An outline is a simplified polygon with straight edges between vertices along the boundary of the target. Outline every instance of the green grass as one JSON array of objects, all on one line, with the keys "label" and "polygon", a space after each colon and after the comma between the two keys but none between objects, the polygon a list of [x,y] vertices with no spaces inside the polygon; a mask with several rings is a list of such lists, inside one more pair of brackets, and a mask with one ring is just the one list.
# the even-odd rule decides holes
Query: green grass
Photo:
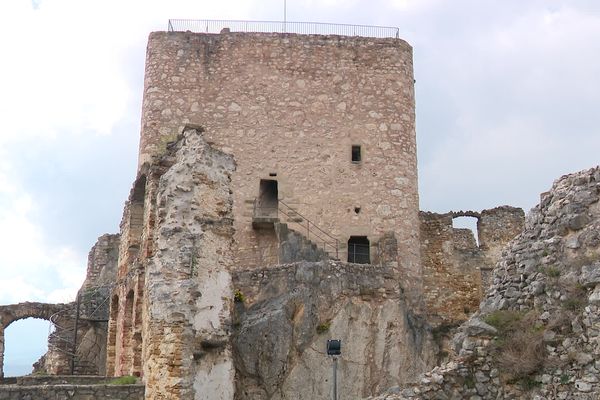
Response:
[{"label": "green grass", "polygon": [[109,384],[114,385],[127,385],[134,384],[137,382],[137,378],[133,376],[121,376],[110,381]]},{"label": "green grass", "polygon": [[471,374],[470,374],[466,376],[464,380],[464,384],[468,389],[472,389],[475,388],[475,379],[473,375]]}]

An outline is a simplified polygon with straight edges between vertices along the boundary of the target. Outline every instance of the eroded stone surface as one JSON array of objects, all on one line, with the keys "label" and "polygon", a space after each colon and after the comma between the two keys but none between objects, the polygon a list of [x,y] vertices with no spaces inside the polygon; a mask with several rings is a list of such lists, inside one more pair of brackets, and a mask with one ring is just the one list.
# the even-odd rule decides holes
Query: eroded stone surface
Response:
[{"label": "eroded stone surface", "polygon": [[325,261],[321,262],[303,262],[264,269],[239,272],[234,273],[234,287],[243,294],[244,302],[237,303],[233,343],[236,366],[237,399],[330,399],[332,361],[326,354],[326,340],[332,338],[341,339],[343,349],[339,364],[339,377],[345,384],[340,385],[340,396],[344,398],[357,398],[375,393],[384,388],[412,380],[433,361],[431,337],[423,320],[419,320],[409,309],[391,268]]},{"label": "eroded stone surface", "polygon": [[197,130],[188,130],[173,149],[168,162],[170,166],[160,178],[156,194],[156,235],[154,239],[155,255],[149,259],[146,272],[145,318],[143,322],[144,345],[143,368],[147,398],[155,400],[164,399],[234,399],[234,373],[229,336],[233,295],[230,272],[232,261],[232,226],[230,180],[235,167],[233,158],[209,146]]},{"label": "eroded stone surface", "polygon": [[[600,310],[595,301],[599,286],[596,281],[596,267],[600,258],[600,167],[558,178],[549,192],[542,194],[540,204],[531,211],[526,220],[525,230],[505,249],[494,271],[493,283],[480,305],[480,309],[454,338],[456,354],[453,360],[425,374],[418,385],[402,389],[397,393],[382,394],[377,399],[507,399],[521,398],[540,399],[597,399],[600,389],[598,376],[600,372]],[[530,318],[529,323],[521,328],[539,340],[543,332],[542,362],[529,375],[519,377],[519,381],[531,383],[526,385],[510,380],[511,371],[503,371],[493,351],[495,333],[488,329],[480,331],[472,329],[472,323],[503,311],[514,318]],[[434,380],[432,376],[442,376],[443,380]]]}]

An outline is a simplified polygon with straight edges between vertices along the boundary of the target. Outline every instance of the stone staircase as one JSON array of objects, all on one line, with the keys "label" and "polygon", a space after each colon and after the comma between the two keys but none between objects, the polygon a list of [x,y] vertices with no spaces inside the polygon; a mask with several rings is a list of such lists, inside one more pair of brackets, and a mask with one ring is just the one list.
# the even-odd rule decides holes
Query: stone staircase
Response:
[{"label": "stone staircase", "polygon": [[273,229],[278,239],[279,245],[277,258],[279,263],[289,263],[299,261],[318,261],[332,259],[338,259],[339,244],[337,239],[300,213],[295,206],[291,206],[279,199],[276,207],[261,208],[258,204],[258,199],[250,203],[253,208],[253,229]]},{"label": "stone staircase", "polygon": [[323,247],[312,241],[302,234],[294,230],[289,228],[288,224],[277,221],[274,225],[275,232],[279,242],[279,263],[290,263],[298,261],[316,261],[327,260],[333,258]]}]

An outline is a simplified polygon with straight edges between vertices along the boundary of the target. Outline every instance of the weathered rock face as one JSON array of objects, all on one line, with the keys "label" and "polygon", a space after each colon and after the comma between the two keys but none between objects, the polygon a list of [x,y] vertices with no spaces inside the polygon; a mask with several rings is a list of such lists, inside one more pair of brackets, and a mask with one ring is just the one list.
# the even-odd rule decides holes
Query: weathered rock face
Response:
[{"label": "weathered rock face", "polygon": [[550,192],[542,194],[540,204],[531,211],[527,218],[525,230],[503,251],[501,260],[495,268],[493,284],[480,306],[480,310],[463,326],[455,339],[456,358],[451,362],[436,368],[422,378],[421,384],[378,397],[380,399],[437,398],[508,399],[521,398],[544,399],[597,399],[600,392],[600,295],[600,168],[596,168],[565,176],[555,182]]},{"label": "weathered rock face", "polygon": [[86,278],[82,286],[82,289],[111,285],[115,283],[117,270],[118,252],[120,237],[118,234],[104,234],[98,238],[96,243],[89,252]]},{"label": "weathered rock face", "polygon": [[236,370],[236,399],[331,399],[332,381],[332,361],[326,354],[326,340],[333,338],[342,340],[342,356],[339,363],[340,397],[345,398],[360,398],[377,392],[384,388],[409,381],[433,363],[431,337],[421,320],[411,314],[391,268],[370,265],[348,264],[332,261],[303,262],[259,270],[253,270],[234,273],[233,280],[237,295],[236,312],[233,345]]},{"label": "weathered rock face", "polygon": [[145,271],[146,293],[144,302],[143,337],[143,372],[146,385],[146,398],[155,400],[164,399],[232,399],[234,390],[234,372],[229,335],[231,324],[231,307],[233,303],[230,270],[232,262],[232,228],[230,180],[235,167],[233,158],[209,146],[197,130],[190,128],[163,159],[161,164],[170,166],[159,179],[156,197],[155,253],[149,260]]}]

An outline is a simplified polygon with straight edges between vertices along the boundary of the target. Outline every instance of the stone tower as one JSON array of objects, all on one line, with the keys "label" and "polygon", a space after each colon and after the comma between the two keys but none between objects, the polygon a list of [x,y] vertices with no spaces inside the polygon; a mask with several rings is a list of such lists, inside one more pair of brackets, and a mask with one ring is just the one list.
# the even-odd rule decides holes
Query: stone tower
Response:
[{"label": "stone tower", "polygon": [[[140,168],[165,150],[166,143],[175,139],[186,124],[199,125],[209,143],[234,157],[237,167],[232,177],[235,241],[239,266],[282,262],[274,230],[257,229],[257,217],[273,212],[292,222],[289,214],[300,213],[300,224],[309,225],[306,234],[310,237],[310,222],[326,233],[312,237],[317,244],[339,259],[348,260],[348,242],[357,238],[368,244],[370,263],[397,262],[400,274],[414,285],[419,281],[418,208],[414,89],[412,49],[404,40],[335,36],[280,34],[156,32],[150,35],[147,52],[139,161]],[[388,255],[382,250],[391,235],[397,248]]]},{"label": "stone tower", "polygon": [[[240,287],[261,289],[258,281],[238,278],[246,272],[297,261],[338,260],[372,265],[355,278],[349,271],[344,276],[348,304],[362,297],[360,285],[383,281],[396,283],[387,289],[380,288],[366,307],[388,304],[402,311],[386,314],[393,334],[403,337],[392,343],[407,346],[410,326],[408,314],[420,311],[422,293],[419,257],[419,228],[412,49],[403,39],[265,33],[229,33],[155,32],[150,35],[147,50],[138,174],[125,209],[121,226],[117,285],[112,297],[108,339],[107,372],[112,375],[144,375],[147,399],[203,398],[217,392],[222,399],[233,399],[236,370],[231,338],[234,292]],[[351,390],[362,391],[375,384],[368,379]],[[374,328],[369,335],[385,332]],[[391,362],[384,356],[378,363]]]}]

